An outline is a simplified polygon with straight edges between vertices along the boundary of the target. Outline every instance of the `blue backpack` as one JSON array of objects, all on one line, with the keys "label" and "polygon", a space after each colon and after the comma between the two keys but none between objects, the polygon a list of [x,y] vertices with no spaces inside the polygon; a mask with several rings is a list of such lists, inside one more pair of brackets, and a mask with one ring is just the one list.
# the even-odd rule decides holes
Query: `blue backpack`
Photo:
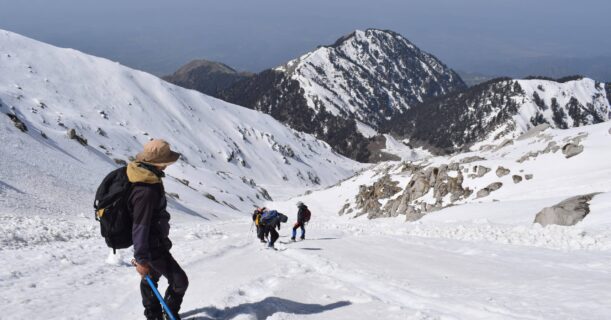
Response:
[{"label": "blue backpack", "polygon": [[285,215],[275,210],[269,210],[262,213],[260,220],[261,225],[274,225],[278,223],[278,221],[279,221],[284,223],[288,221],[288,217]]}]

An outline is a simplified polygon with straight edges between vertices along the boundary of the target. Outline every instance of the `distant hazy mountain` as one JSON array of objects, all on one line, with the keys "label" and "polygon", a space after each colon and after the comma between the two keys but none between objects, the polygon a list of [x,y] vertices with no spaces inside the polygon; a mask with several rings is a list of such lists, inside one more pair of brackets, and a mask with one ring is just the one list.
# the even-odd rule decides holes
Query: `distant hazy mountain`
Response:
[{"label": "distant hazy mountain", "polygon": [[193,60],[179,69],[173,74],[162,78],[167,81],[185,88],[194,89],[206,94],[216,96],[218,92],[225,89],[239,81],[252,76],[252,73],[243,72],[239,72],[228,66],[223,63],[205,60]]},{"label": "distant hazy mountain", "polygon": [[579,74],[598,81],[607,82],[611,82],[611,55],[602,55],[597,57],[561,57],[549,56],[528,58],[512,59],[502,61],[494,60],[486,61],[486,60],[476,63],[472,63],[468,66],[461,66],[462,70],[469,70],[468,73],[504,76],[516,78],[522,78],[531,75],[539,75],[554,78],[558,78],[574,74]]},{"label": "distant hazy mountain", "polygon": [[471,72],[459,70],[457,70],[457,72],[465,83],[470,87],[474,86],[481,83],[482,83],[498,77],[475,72]]}]

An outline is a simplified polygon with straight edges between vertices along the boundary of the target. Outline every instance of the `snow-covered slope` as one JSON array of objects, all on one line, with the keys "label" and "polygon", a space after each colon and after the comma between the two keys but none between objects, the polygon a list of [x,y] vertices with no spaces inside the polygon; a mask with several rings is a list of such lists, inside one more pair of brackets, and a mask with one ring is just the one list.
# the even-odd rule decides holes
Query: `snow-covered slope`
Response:
[{"label": "snow-covered slope", "polygon": [[[336,154],[328,145],[308,135],[289,129],[268,115],[224,102],[197,92],[172,85],[146,73],[129,69],[111,61],[87,55],[74,50],[56,48],[7,31],[0,31],[0,193],[0,214],[39,215],[54,213],[69,215],[90,215],[94,190],[106,173],[137,153],[145,142],[152,138],[165,138],[183,156],[179,162],[168,169],[167,191],[173,195],[172,207],[208,219],[218,216],[239,215],[269,197],[281,196],[294,190],[317,188],[351,175],[357,163]],[[25,133],[13,125],[20,122],[28,129]],[[83,146],[76,138],[82,138]]]},{"label": "snow-covered slope", "polygon": [[563,129],[608,121],[611,117],[611,106],[605,91],[605,84],[586,78],[574,77],[569,79],[553,80],[531,79],[526,80],[496,79],[476,86],[462,92],[454,93],[415,107],[388,123],[388,130],[409,138],[411,144],[424,146],[449,152],[514,138],[539,124],[548,124],[553,127]]},{"label": "snow-covered slope", "polygon": [[[405,160],[428,157],[415,163],[387,162],[326,189],[306,193],[294,199],[264,203],[295,218],[295,201],[305,201],[313,213],[304,242],[288,243],[289,228],[283,226],[277,251],[263,249],[252,231],[251,218],[233,209],[248,210],[253,202],[263,203],[263,185],[273,197],[295,194],[322,185],[347,176],[360,165],[332,153],[326,144],[285,128],[267,116],[169,85],[152,76],[70,50],[58,49],[6,32],[0,32],[0,241],[0,319],[142,319],[138,274],[130,264],[130,248],[112,256],[101,238],[89,211],[93,190],[103,175],[116,166],[113,159],[126,160],[150,137],[165,137],[186,157],[168,170],[167,191],[180,196],[172,202],[172,253],[188,274],[190,284],[180,313],[183,319],[543,319],[610,319],[611,197],[611,124],[605,123],[564,130],[538,128],[515,140],[450,157],[433,157],[420,150],[413,152],[387,135],[386,151],[402,154]],[[570,196],[601,191],[590,202],[590,212],[582,222],[570,227],[532,225],[535,212]],[[356,194],[375,216],[398,216],[370,221],[357,206]],[[417,222],[406,223],[402,204],[413,205],[410,215],[423,214]],[[88,140],[84,146],[66,136],[68,129]]]},{"label": "snow-covered slope", "polygon": [[[497,145],[490,145],[480,150],[447,156],[431,157],[417,162],[386,162],[365,171],[333,188],[310,195],[314,199],[324,198],[326,193],[330,193],[329,197],[335,199],[334,210],[349,216],[367,215],[371,218],[404,216],[409,220],[467,221],[480,220],[530,225],[539,211],[544,207],[552,205],[570,197],[594,193],[611,193],[611,123],[604,123],[563,130],[540,126],[513,140],[507,140]],[[608,219],[606,228],[611,229],[611,219]],[[605,214],[604,210],[596,214]]]}]

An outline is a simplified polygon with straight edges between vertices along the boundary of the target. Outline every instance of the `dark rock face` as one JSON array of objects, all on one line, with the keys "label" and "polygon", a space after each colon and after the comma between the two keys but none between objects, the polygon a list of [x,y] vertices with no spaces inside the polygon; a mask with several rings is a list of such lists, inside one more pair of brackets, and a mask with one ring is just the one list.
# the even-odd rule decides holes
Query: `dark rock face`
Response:
[{"label": "dark rock face", "polygon": [[368,139],[358,132],[354,118],[337,117],[329,113],[323,108],[317,112],[309,108],[297,81],[287,78],[283,73],[273,70],[267,70],[246,80],[237,83],[220,94],[220,98],[232,103],[264,112],[296,130],[312,134],[318,138],[327,142],[339,153],[350,158],[365,162],[369,159]]},{"label": "dark rock face", "polygon": [[296,130],[310,133],[327,142],[339,153],[363,162],[369,161],[371,152],[366,148],[370,141],[358,130],[357,121],[375,129],[380,129],[383,122],[405,112],[410,107],[428,99],[466,88],[459,76],[433,56],[420,50],[403,37],[393,31],[371,30],[358,31],[341,38],[333,45],[321,47],[276,69],[270,69],[238,82],[219,93],[218,97],[229,102],[265,112]]},{"label": "dark rock face", "polygon": [[163,77],[164,80],[185,88],[197,90],[203,93],[217,97],[219,92],[229,87],[239,81],[252,76],[252,74],[243,72],[239,72],[228,66],[222,63],[204,60],[194,60],[182,67],[173,74]]},{"label": "dark rock face", "polygon": [[15,115],[13,114],[7,113],[6,115],[8,116],[13,123],[16,128],[23,132],[27,132],[28,130],[26,124]]},{"label": "dark rock face", "polygon": [[77,133],[75,129],[72,128],[68,130],[67,134],[68,138],[76,141],[83,146],[87,146],[88,144],[87,139],[86,139],[82,136],[78,134]]},{"label": "dark rock face", "polygon": [[440,149],[444,153],[449,153],[460,150],[473,144],[490,132],[510,120],[512,116],[518,112],[519,104],[511,98],[522,94],[522,89],[507,78],[500,78],[473,87],[463,92],[456,92],[440,98],[432,100],[416,106],[399,116],[386,123],[386,129],[399,136],[411,137],[410,144],[426,146],[432,145]]}]

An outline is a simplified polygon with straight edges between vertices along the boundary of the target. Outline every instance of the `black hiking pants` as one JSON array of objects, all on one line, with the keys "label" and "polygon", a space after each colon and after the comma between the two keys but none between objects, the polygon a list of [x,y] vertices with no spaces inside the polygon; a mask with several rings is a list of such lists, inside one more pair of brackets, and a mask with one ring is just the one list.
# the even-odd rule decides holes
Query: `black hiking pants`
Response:
[{"label": "black hiking pants", "polygon": [[257,238],[261,240],[259,241],[265,242],[265,234],[264,227],[260,226],[257,226]]},{"label": "black hiking pants", "polygon": [[265,226],[265,234],[268,235],[269,233],[269,239],[268,246],[273,247],[275,242],[279,238],[279,234],[276,230],[275,226]]},{"label": "black hiking pants", "polygon": [[[164,299],[175,317],[179,320],[178,313],[188,285],[188,278],[184,271],[171,255],[169,251],[166,250],[154,256],[153,260],[149,262],[150,270],[150,277],[157,287],[160,276],[163,275],[168,281],[168,287],[165,293]],[[140,288],[142,297],[142,302],[145,309],[144,315],[149,319],[161,318],[162,313],[162,309],[161,305],[147,281],[143,278],[140,284]]]}]

